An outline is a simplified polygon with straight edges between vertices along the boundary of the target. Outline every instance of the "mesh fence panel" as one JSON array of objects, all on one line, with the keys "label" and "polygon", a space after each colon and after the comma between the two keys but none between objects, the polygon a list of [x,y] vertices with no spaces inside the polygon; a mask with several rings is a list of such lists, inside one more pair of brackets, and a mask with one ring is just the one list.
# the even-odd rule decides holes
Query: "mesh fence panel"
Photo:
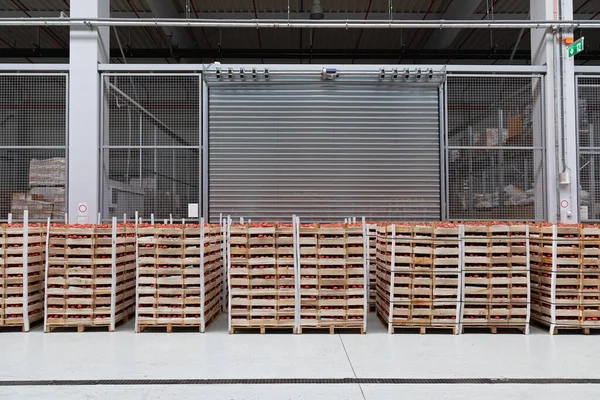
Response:
[{"label": "mesh fence panel", "polygon": [[582,221],[596,222],[600,221],[600,148],[600,77],[578,77],[578,103],[579,151],[580,217]]},{"label": "mesh fence panel", "polygon": [[30,74],[0,74],[0,92],[3,96],[0,100],[0,220],[6,220],[10,212],[16,220],[23,219],[23,210],[28,209],[31,220],[44,220],[50,217],[57,219],[64,219],[66,187],[67,111],[67,77],[63,74],[34,75]]},{"label": "mesh fence panel", "polygon": [[171,217],[178,219],[187,218],[189,203],[200,203],[200,79],[198,75],[104,75],[104,91],[103,180],[103,220],[126,215],[132,216],[136,211],[146,220],[152,214],[159,220]]},{"label": "mesh fence panel", "polygon": [[543,80],[539,77],[489,76],[449,76],[447,82],[448,109],[447,114],[448,125],[446,142],[448,199],[448,217],[452,220],[541,220],[545,218],[544,162],[545,155],[542,136],[543,128]]}]

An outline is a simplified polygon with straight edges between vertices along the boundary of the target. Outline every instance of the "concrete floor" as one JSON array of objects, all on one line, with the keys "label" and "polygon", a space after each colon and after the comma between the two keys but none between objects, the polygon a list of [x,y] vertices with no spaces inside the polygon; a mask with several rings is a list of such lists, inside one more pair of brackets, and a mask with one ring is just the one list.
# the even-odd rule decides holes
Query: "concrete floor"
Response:
[{"label": "concrete floor", "polygon": [[[578,335],[553,336],[533,327],[531,335],[513,334],[465,334],[460,336],[403,334],[389,335],[373,315],[369,321],[369,332],[365,335],[352,334],[332,335],[316,334],[294,335],[272,334],[263,335],[247,334],[228,335],[225,315],[212,326],[207,334],[192,333],[150,333],[134,334],[132,322],[112,333],[100,332],[43,334],[39,328],[28,334],[1,332],[0,381],[15,380],[178,379],[305,378],[600,378],[600,371],[597,367],[597,356],[600,352],[600,337]],[[600,398],[600,385],[357,385],[326,384],[312,385],[274,385],[76,386],[4,386],[0,384],[0,399],[168,399],[176,397],[183,399],[391,399],[399,398],[422,399],[563,399],[569,396],[577,399]]]}]

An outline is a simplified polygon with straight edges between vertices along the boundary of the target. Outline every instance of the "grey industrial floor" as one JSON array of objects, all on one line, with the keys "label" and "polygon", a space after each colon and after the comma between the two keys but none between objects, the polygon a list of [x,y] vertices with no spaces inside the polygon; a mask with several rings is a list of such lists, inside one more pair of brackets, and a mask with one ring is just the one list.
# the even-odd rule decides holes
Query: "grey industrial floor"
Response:
[{"label": "grey industrial floor", "polygon": [[27,386],[5,385],[6,381],[69,380],[83,381],[98,380],[223,379],[300,378],[600,378],[597,358],[600,353],[600,337],[575,335],[551,336],[536,327],[529,336],[518,334],[464,334],[459,336],[404,334],[388,335],[375,316],[370,315],[368,334],[307,334],[303,335],[267,334],[228,334],[226,316],[222,316],[206,334],[187,332],[134,334],[132,321],[117,329],[115,333],[100,332],[43,334],[40,327],[29,333],[0,332],[0,399],[188,399],[505,399],[600,399],[600,385],[588,384],[430,384],[345,384],[333,383],[264,385],[257,382],[209,385],[151,385],[147,384],[123,385],[117,381],[107,385]]}]

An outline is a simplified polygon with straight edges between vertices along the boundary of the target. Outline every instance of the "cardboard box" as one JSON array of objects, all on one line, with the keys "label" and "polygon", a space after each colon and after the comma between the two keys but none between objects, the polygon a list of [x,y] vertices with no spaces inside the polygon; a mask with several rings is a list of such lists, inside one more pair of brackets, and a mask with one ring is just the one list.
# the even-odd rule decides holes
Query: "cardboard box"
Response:
[{"label": "cardboard box", "polygon": [[506,141],[508,137],[508,129],[503,129],[502,133],[499,138],[498,129],[493,128],[489,128],[485,130],[485,146],[491,147],[494,146],[502,146]]},{"label": "cardboard box", "polygon": [[45,202],[52,203],[54,207],[53,212],[61,216],[60,219],[64,218],[65,208],[65,198],[66,192],[64,187],[35,187],[30,189],[29,193],[35,198],[41,200]]},{"label": "cardboard box", "polygon": [[55,186],[66,186],[66,159],[62,157],[58,157],[56,158],[52,158],[40,160],[36,159],[32,159],[30,163],[29,180],[29,186],[32,187],[44,186],[42,187]]},{"label": "cardboard box", "polygon": [[11,211],[14,219],[18,220],[23,219],[24,214],[24,210],[29,210],[29,220],[43,220],[52,217],[53,208],[53,204],[39,200],[39,196],[26,193],[14,193],[12,202]]},{"label": "cardboard box", "polygon": [[522,115],[515,115],[517,116],[510,117],[508,120],[508,138],[510,139],[514,138],[519,137],[521,136],[523,132],[524,120]]}]

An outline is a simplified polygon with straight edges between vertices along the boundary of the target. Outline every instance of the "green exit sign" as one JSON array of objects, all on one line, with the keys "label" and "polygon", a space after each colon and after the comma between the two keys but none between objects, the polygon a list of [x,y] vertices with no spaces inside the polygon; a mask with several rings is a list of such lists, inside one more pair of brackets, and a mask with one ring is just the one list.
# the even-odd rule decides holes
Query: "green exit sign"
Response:
[{"label": "green exit sign", "polygon": [[584,50],[584,38],[582,37],[567,48],[569,57],[572,57],[578,54]]}]

